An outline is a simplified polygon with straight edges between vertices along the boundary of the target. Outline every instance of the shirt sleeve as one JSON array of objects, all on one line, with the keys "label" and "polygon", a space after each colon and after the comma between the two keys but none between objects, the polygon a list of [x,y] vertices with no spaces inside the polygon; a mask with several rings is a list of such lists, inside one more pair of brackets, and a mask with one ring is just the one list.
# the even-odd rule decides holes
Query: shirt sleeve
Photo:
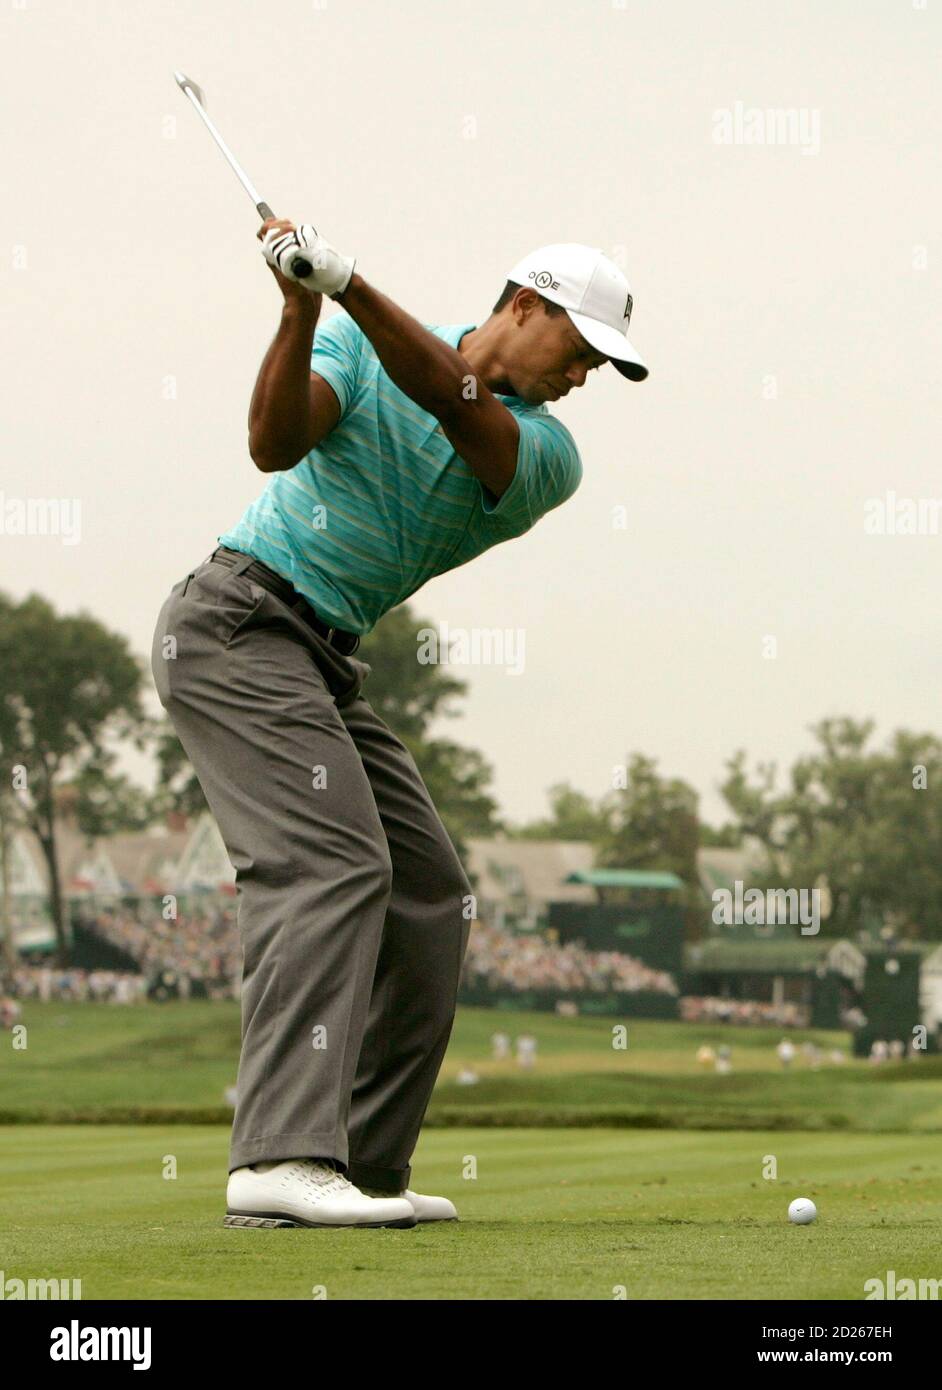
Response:
[{"label": "shirt sleeve", "polygon": [[346,412],[355,393],[362,345],[362,331],[349,314],[341,308],[328,319],[319,322],[315,330],[310,369],[325,380],[338,398],[342,417]]},{"label": "shirt sleeve", "polygon": [[566,426],[548,413],[517,415],[520,436],[515,474],[509,486],[498,500],[482,483],[481,488],[482,508],[490,520],[506,535],[519,535],[532,527],[540,517],[565,502],[575,493],[582,479],[582,463],[574,438]]}]

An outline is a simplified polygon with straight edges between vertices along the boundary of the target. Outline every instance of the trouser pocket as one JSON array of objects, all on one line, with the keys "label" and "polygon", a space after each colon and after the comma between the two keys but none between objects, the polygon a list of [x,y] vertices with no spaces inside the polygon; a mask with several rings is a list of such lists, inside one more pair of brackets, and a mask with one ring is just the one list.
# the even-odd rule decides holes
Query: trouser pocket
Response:
[{"label": "trouser pocket", "polygon": [[357,697],[370,668],[367,664],[342,654],[310,626],[298,612],[273,593],[242,575],[232,575],[220,585],[220,595],[216,608],[219,636],[228,654],[242,653],[275,663],[279,661],[278,641],[287,638],[304,646],[310,654],[330,693],[339,705],[345,705]]}]

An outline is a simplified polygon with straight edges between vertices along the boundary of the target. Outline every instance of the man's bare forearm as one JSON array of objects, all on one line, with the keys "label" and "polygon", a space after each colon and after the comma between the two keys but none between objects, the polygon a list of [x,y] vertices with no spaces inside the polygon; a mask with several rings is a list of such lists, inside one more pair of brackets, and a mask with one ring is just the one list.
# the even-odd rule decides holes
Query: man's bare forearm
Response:
[{"label": "man's bare forearm", "polygon": [[450,413],[463,398],[462,391],[469,372],[468,363],[455,349],[431,333],[390,299],[354,273],[346,289],[335,298],[357,323],[372,344],[383,367],[393,382],[418,405],[439,419]]},{"label": "man's bare forearm", "polygon": [[264,471],[291,466],[303,457],[308,447],[311,429],[310,369],[313,340],[321,305],[321,296],[303,295],[284,302],[279,328],[262,363],[251,400],[249,415],[249,448],[252,458]]}]

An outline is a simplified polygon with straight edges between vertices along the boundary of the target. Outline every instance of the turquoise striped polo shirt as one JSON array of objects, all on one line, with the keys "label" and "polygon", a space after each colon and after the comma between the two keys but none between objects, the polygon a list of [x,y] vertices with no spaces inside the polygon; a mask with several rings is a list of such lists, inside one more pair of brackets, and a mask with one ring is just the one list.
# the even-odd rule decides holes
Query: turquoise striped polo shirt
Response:
[{"label": "turquoise striped polo shirt", "polygon": [[[331,386],[342,411],[336,427],[292,469],[271,474],[262,494],[248,507],[238,524],[218,538],[221,545],[251,555],[287,579],[329,625],[365,635],[386,611],[408,598],[429,579],[466,563],[492,546],[528,531],[545,513],[566,501],[579,485],[583,468],[572,433],[541,404],[531,405],[514,395],[498,397],[519,421],[520,437],[516,471],[510,486],[498,500],[483,486],[447,439],[436,418],[416,405],[385,373],[370,342],[349,314],[341,309],[316,329],[310,368]],[[425,326],[455,348],[476,325]]]}]

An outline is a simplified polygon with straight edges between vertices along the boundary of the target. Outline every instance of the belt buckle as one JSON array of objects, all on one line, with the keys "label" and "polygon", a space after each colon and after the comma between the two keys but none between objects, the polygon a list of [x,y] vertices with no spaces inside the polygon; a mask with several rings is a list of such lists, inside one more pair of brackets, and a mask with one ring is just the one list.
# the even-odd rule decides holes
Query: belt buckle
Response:
[{"label": "belt buckle", "polygon": [[344,630],[332,627],[328,629],[327,642],[334,647],[333,639],[334,635],[343,631],[344,637],[353,636],[353,643],[349,650],[333,647],[342,655],[346,657],[352,656],[359,646],[359,636],[354,634],[349,634]]}]

